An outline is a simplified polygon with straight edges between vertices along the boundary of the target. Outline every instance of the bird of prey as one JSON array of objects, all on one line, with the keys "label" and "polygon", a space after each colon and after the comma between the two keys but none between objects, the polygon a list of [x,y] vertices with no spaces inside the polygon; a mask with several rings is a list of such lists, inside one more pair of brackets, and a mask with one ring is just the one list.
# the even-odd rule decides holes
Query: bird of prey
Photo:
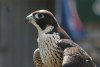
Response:
[{"label": "bird of prey", "polygon": [[53,14],[49,11],[45,10],[38,10],[31,13],[31,14],[26,17],[27,21],[33,24],[33,26],[35,26],[38,31],[38,37],[37,39],[38,47],[34,52],[33,56],[33,60],[36,66],[37,67],[96,67],[93,61],[92,60],[92,59],[79,45],[72,41],[70,37],[68,35],[59,25],[56,19]]}]

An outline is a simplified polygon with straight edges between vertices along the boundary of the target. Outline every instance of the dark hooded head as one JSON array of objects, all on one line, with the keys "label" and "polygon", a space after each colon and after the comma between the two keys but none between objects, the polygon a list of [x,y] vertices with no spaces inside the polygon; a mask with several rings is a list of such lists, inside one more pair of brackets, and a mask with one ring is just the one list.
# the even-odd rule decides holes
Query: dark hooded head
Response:
[{"label": "dark hooded head", "polygon": [[39,10],[37,11],[36,11],[27,16],[26,19],[36,27],[39,32],[42,31],[40,32],[47,30],[46,33],[52,31],[52,30],[57,28],[58,24],[53,14],[50,12],[46,10]]}]

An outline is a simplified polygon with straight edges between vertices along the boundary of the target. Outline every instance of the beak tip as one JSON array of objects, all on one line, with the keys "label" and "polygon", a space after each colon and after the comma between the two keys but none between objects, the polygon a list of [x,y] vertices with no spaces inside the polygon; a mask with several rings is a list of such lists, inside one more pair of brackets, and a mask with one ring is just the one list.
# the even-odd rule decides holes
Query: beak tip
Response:
[{"label": "beak tip", "polygon": [[28,23],[29,21],[28,17],[25,18],[25,23]]}]

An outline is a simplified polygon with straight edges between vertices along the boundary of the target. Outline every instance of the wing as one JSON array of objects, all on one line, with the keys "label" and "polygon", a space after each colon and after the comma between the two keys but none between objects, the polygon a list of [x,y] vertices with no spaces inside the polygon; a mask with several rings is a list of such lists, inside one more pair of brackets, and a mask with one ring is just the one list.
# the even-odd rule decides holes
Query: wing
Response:
[{"label": "wing", "polygon": [[37,67],[45,67],[41,60],[40,55],[39,49],[36,49],[34,52],[33,56],[33,60],[36,66]]},{"label": "wing", "polygon": [[83,49],[71,40],[69,39],[63,39],[59,42],[61,43],[58,43],[58,45],[61,49],[63,52],[63,60],[62,67],[96,67],[91,58]]}]

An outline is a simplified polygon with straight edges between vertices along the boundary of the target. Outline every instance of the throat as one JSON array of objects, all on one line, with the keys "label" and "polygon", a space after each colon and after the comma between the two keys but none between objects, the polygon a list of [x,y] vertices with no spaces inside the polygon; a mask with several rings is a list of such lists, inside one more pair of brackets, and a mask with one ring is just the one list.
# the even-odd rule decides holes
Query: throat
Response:
[{"label": "throat", "polygon": [[[48,48],[58,47],[57,44],[59,41],[60,43],[60,37],[58,33],[49,34],[43,33],[42,33],[38,35],[38,40],[37,38],[39,48],[41,45],[41,47],[44,46],[44,48]],[[48,47],[46,47],[46,46],[47,46]]]},{"label": "throat", "polygon": [[[54,34],[42,34],[39,36],[38,37],[38,45],[40,52],[41,59],[44,64],[48,64],[50,66],[50,65],[55,65],[57,63],[62,63],[61,62],[61,58],[62,60],[61,55],[62,55],[60,50],[57,45],[57,44],[60,40],[60,38],[58,34],[56,33],[52,33]],[[51,67],[55,67],[55,66],[51,66]],[[58,66],[57,66],[56,67],[60,67]],[[57,64],[59,65],[61,64]],[[60,61],[59,62],[59,60],[60,60]],[[54,63],[55,63],[55,64],[54,64]]]}]

